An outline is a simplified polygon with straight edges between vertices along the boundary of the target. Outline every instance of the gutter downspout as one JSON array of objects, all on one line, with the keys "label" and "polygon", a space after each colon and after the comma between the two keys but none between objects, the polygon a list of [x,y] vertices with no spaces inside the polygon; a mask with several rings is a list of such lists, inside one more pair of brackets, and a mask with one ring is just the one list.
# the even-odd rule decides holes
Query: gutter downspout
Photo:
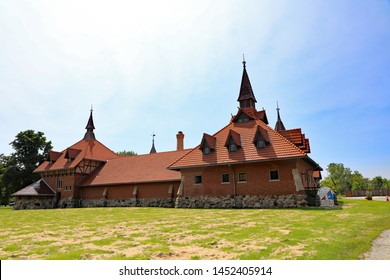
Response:
[{"label": "gutter downspout", "polygon": [[232,170],[233,174],[233,193],[234,203],[233,208],[236,208],[236,186],[237,188],[236,184],[235,171],[233,167],[232,168],[231,164],[228,164],[229,168]]}]

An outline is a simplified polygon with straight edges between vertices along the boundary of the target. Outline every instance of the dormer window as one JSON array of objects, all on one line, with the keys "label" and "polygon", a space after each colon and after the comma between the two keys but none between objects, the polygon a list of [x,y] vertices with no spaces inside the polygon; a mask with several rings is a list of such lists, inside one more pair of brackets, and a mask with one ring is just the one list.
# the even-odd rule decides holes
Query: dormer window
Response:
[{"label": "dormer window", "polygon": [[242,109],[240,109],[237,114],[237,115],[233,117],[232,122],[236,123],[244,123],[254,119],[253,115],[250,114],[250,112],[247,112]]},{"label": "dormer window", "polygon": [[238,149],[236,144],[234,143],[233,143],[229,145],[229,151],[232,152],[236,152],[237,150]]},{"label": "dormer window", "polygon": [[70,148],[69,148],[66,150],[65,157],[67,160],[67,162],[70,162],[76,158],[77,156],[81,151],[81,150]]},{"label": "dormer window", "polygon": [[268,136],[268,132],[263,128],[259,126],[258,125],[256,132],[253,142],[257,149],[262,149],[266,148],[267,144],[270,144],[270,141]]},{"label": "dormer window", "polygon": [[241,135],[236,132],[232,130],[230,130],[226,141],[225,143],[225,147],[227,148],[229,152],[236,152],[241,146]]},{"label": "dormer window", "polygon": [[214,149],[215,151],[216,145],[216,138],[213,136],[204,133],[199,149],[202,151],[203,155],[207,155],[211,154]]},{"label": "dormer window", "polygon": [[248,117],[244,115],[241,117],[237,119],[238,123],[242,123],[247,122],[249,121],[249,117]]},{"label": "dormer window", "polygon": [[47,160],[49,163],[50,164],[54,164],[58,159],[61,155],[63,153],[53,151],[49,151],[47,156]]}]

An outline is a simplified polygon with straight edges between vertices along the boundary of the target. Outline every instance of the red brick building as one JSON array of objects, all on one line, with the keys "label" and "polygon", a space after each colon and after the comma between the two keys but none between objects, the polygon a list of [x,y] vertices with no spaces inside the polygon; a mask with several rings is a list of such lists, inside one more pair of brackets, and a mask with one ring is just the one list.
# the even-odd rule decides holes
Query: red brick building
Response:
[{"label": "red brick building", "polygon": [[239,107],[237,114],[233,116],[228,124],[213,135],[203,134],[199,145],[192,149],[184,149],[184,135],[181,131],[177,135],[177,151],[157,153],[153,143],[150,154],[123,157],[118,155],[95,139],[92,110],[86,128],[86,132],[83,139],[61,152],[51,151],[47,160],[34,171],[41,174],[42,179],[35,189],[45,188],[45,198],[37,192],[31,192],[31,186],[14,194],[18,198],[15,209],[34,208],[65,207],[122,206],[194,207],[207,208],[211,207],[226,208],[236,207],[243,208],[295,207],[307,204],[307,195],[309,191],[317,188],[321,167],[307,155],[310,151],[309,141],[299,128],[287,130],[282,122],[278,107],[275,130],[269,126],[265,110],[255,110],[257,101],[253,92],[244,61],[241,85],[238,99]]}]

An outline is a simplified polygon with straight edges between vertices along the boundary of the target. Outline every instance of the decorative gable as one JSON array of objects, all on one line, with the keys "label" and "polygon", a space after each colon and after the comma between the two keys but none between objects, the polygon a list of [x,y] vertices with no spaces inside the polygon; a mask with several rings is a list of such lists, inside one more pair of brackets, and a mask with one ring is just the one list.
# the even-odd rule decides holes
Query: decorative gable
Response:
[{"label": "decorative gable", "polygon": [[257,149],[261,149],[266,147],[269,143],[270,145],[270,140],[268,134],[268,132],[263,128],[259,126],[258,126],[256,131],[255,136],[253,140],[253,143]]},{"label": "decorative gable", "polygon": [[199,148],[205,156],[211,153],[216,147],[216,139],[215,137],[205,133],[204,132],[203,137]]},{"label": "decorative gable", "polygon": [[229,130],[229,133],[224,146],[227,147],[228,151],[230,152],[234,152],[238,150],[242,145],[241,144],[241,138],[240,134],[232,130]]},{"label": "decorative gable", "polygon": [[260,111],[256,111],[256,109],[250,108],[239,108],[239,109],[236,115],[232,117],[231,122],[236,123],[243,123],[252,120],[258,119],[262,121],[266,124],[268,124],[268,121],[265,110]]},{"label": "decorative gable", "polygon": [[236,116],[233,117],[232,122],[236,123],[236,122],[240,123],[247,122],[251,120],[254,120],[254,118],[249,112],[245,112],[248,110],[244,110],[240,109],[239,110]]}]

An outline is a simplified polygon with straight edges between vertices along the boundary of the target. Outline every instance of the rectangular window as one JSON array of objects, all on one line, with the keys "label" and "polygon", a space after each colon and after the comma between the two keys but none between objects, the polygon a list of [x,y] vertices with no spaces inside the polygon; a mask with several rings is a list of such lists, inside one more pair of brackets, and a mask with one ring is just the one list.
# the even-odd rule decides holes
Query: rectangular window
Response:
[{"label": "rectangular window", "polygon": [[194,179],[195,184],[201,184],[202,182],[202,176],[198,175],[196,176],[195,177],[195,181]]},{"label": "rectangular window", "polygon": [[279,175],[278,170],[273,170],[269,171],[269,179],[270,181],[274,181],[279,180]]},{"label": "rectangular window", "polygon": [[57,189],[61,189],[62,187],[62,179],[58,178],[57,181]]},{"label": "rectangular window", "polygon": [[230,177],[228,173],[224,174],[222,174],[221,177],[221,183],[229,183],[230,181]]},{"label": "rectangular window", "polygon": [[238,176],[238,182],[246,182],[247,180],[247,178],[246,173],[239,173]]}]

